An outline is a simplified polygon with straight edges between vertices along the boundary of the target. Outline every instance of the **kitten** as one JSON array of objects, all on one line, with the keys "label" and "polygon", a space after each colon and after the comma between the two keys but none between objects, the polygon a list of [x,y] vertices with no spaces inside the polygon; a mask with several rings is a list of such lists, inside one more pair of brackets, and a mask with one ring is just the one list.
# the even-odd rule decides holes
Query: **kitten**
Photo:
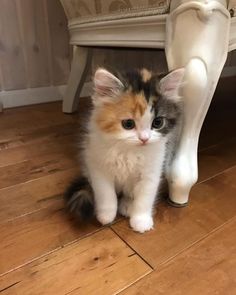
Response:
[{"label": "kitten", "polygon": [[118,210],[122,215],[130,218],[130,225],[134,230],[142,233],[153,228],[153,220],[152,213],[161,177],[167,161],[173,152],[174,142],[180,129],[181,113],[181,102],[178,94],[184,74],[184,69],[176,70],[163,77],[153,74],[145,69],[115,75],[100,67],[95,73],[94,80],[93,109],[89,120],[81,154],[80,156],[83,161],[81,177],[71,185],[65,195],[66,204],[70,211],[83,218],[93,214],[93,208],[99,222],[104,225],[112,222],[115,218]]}]

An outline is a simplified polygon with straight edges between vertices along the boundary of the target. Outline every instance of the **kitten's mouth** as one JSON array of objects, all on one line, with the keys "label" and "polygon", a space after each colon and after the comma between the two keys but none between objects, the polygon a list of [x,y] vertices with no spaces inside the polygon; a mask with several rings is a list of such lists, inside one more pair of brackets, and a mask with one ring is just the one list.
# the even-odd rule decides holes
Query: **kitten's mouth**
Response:
[{"label": "kitten's mouth", "polygon": [[147,146],[148,144],[148,142],[141,142],[140,141],[139,146]]}]

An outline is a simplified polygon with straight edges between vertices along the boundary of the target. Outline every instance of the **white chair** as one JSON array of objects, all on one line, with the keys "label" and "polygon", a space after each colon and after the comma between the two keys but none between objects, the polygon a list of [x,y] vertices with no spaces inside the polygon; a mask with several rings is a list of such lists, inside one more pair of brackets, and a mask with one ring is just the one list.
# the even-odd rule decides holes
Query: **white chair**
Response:
[{"label": "white chair", "polygon": [[236,0],[229,1],[223,0],[90,0],[60,0],[68,18],[68,26],[70,34],[70,42],[74,47],[74,53],[68,86],[63,103],[63,112],[70,113],[77,110],[79,94],[82,88],[92,55],[91,47],[100,46],[150,48],[165,48],[169,70],[186,66],[185,85],[183,89],[184,109],[184,124],[179,144],[176,148],[176,155],[167,172],[167,178],[169,186],[169,196],[174,205],[185,205],[188,201],[189,193],[191,188],[198,178],[197,151],[199,134],[227,56],[227,52],[236,48]]}]

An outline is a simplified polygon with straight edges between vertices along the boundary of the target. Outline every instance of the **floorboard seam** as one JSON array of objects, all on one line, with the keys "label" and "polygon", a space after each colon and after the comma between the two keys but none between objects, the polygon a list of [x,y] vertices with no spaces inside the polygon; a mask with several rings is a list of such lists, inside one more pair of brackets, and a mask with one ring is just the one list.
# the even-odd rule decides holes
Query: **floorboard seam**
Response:
[{"label": "floorboard seam", "polygon": [[197,244],[206,239],[214,234],[229,223],[231,223],[235,218],[236,220],[236,216],[231,217],[231,218],[220,225],[218,226],[208,233],[191,244],[183,249],[181,251],[177,253],[173,256],[169,257],[166,261],[159,264],[159,266],[164,266],[161,270],[165,268],[165,264],[167,266],[170,261],[175,259],[184,252],[195,246]]},{"label": "floorboard seam", "polygon": [[233,166],[230,167],[223,170],[224,171],[219,172],[214,175],[207,178],[206,179],[196,183],[196,185],[201,184],[214,178],[218,176],[231,170],[232,168],[233,170],[236,166],[234,163]]},{"label": "floorboard seam", "polygon": [[26,262],[11,269],[5,272],[0,274],[0,278],[5,276],[6,275],[23,267],[24,267],[29,264],[35,261],[53,253],[59,251],[64,248],[69,246],[83,239],[93,235],[94,234],[104,229],[104,227],[100,227],[102,228],[98,228],[92,232],[84,235],[84,236],[79,237],[76,239],[65,244],[61,245],[56,248],[34,258],[33,258]]},{"label": "floorboard seam", "polygon": [[110,227],[113,232],[123,241],[126,245],[134,251],[134,253],[136,253],[140,258],[141,259],[153,270],[154,270],[154,267],[144,258],[129,244],[126,240],[119,235],[113,227]]},{"label": "floorboard seam", "polygon": [[179,255],[191,248],[198,243],[207,238],[213,234],[218,231],[223,227],[234,220],[235,218],[236,220],[236,216],[234,216],[219,226],[203,237],[199,239],[190,245],[179,252],[175,255],[169,258],[164,262],[159,265],[160,266],[156,268],[152,268],[151,265],[141,256],[135,251],[133,247],[132,247],[123,239],[117,234],[115,230],[111,229],[133,250],[145,263],[147,263],[152,269],[152,271],[145,275],[139,278],[139,279],[117,293],[115,294],[119,294],[121,293],[125,290],[129,288],[133,285],[137,283],[138,281],[143,280],[154,272],[160,272],[164,270],[169,265],[171,260],[175,260]]}]

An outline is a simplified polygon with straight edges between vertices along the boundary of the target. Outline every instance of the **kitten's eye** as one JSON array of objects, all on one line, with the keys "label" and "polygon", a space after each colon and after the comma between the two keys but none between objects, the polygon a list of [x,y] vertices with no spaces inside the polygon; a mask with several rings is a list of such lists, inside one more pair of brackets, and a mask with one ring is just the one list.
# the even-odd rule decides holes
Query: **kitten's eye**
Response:
[{"label": "kitten's eye", "polygon": [[152,123],[152,128],[159,129],[163,128],[165,123],[165,119],[162,117],[158,117],[154,118],[154,119]]},{"label": "kitten's eye", "polygon": [[135,127],[135,123],[134,120],[130,119],[125,119],[127,120],[122,120],[122,122],[121,122],[124,129],[130,130],[134,128]]}]

